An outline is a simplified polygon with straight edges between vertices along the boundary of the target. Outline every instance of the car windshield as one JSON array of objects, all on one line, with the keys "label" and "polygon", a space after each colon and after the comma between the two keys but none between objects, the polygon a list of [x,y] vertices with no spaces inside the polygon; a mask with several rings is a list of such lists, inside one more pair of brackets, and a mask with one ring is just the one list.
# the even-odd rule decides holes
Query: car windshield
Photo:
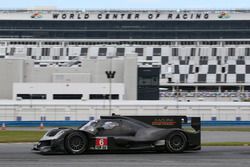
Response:
[{"label": "car windshield", "polygon": [[79,130],[86,131],[91,133],[95,133],[96,132],[97,122],[98,124],[99,120],[93,120],[91,121],[90,121],[86,124],[82,126],[79,127]]}]

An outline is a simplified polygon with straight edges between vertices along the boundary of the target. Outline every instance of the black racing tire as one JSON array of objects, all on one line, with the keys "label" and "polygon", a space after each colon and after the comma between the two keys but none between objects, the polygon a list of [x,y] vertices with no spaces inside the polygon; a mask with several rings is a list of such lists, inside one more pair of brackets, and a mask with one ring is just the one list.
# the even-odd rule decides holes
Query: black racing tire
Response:
[{"label": "black racing tire", "polygon": [[74,132],[70,133],[67,137],[66,135],[65,140],[64,142],[66,151],[70,154],[78,155],[84,153],[88,148],[88,139],[86,135],[80,132]]},{"label": "black racing tire", "polygon": [[187,138],[185,134],[183,132],[179,131],[175,131],[171,133],[167,136],[166,141],[166,149],[168,152],[175,153],[180,153],[184,151],[187,145]]}]

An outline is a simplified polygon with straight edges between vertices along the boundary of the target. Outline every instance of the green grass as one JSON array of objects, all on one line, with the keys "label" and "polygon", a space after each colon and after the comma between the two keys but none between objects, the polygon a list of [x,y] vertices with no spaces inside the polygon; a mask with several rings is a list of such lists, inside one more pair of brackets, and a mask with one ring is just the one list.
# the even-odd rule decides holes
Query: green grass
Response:
[{"label": "green grass", "polygon": [[202,146],[250,146],[250,142],[212,142],[210,143],[202,143]]},{"label": "green grass", "polygon": [[7,143],[24,142],[36,142],[47,132],[43,131],[0,131],[0,143]]}]

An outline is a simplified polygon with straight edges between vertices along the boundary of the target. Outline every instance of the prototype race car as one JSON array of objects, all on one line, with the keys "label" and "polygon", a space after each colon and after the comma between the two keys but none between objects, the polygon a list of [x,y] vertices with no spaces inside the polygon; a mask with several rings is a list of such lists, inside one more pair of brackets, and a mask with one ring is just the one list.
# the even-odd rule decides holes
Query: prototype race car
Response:
[{"label": "prototype race car", "polygon": [[82,126],[77,129],[61,128],[53,129],[47,132],[34,147],[33,150],[37,150],[41,153],[46,153],[59,152],[73,154],[81,154],[92,151],[124,151],[133,150],[166,152],[179,153],[188,150],[200,150],[200,117],[191,117],[191,124],[193,131],[187,131],[182,128],[182,124],[188,122],[187,116],[125,116],[113,115],[111,116],[101,116],[101,118],[97,120],[93,120]]}]

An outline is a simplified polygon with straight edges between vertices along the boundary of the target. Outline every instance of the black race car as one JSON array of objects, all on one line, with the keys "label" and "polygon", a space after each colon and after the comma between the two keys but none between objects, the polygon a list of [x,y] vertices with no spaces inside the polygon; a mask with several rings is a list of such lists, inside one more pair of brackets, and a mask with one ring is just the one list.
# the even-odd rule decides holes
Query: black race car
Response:
[{"label": "black race car", "polygon": [[61,128],[53,129],[47,132],[34,147],[33,150],[41,151],[39,153],[46,153],[59,152],[73,154],[81,154],[93,151],[125,151],[132,150],[153,151],[179,153],[188,150],[200,150],[200,117],[191,117],[191,125],[193,130],[186,131],[182,129],[182,124],[188,122],[187,116],[124,116],[114,115],[112,116],[103,116],[98,120],[93,120],[82,126],[77,129]]}]

